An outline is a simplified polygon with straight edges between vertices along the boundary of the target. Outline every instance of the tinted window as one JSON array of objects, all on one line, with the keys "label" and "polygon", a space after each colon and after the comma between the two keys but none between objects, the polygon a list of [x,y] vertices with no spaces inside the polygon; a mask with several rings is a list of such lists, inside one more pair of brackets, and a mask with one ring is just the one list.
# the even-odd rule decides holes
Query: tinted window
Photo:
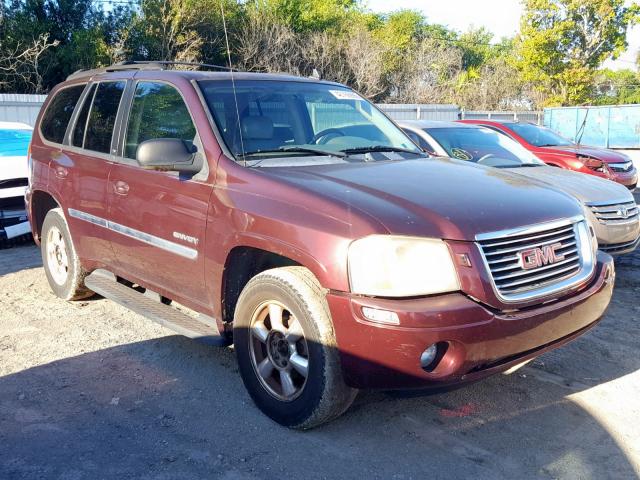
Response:
[{"label": "tinted window", "polygon": [[125,148],[125,157],[135,159],[138,145],[147,140],[165,138],[174,138],[181,139],[191,146],[196,135],[196,131],[187,108],[179,92],[173,87],[164,83],[146,82],[139,82],[136,87],[127,128]]},{"label": "tinted window", "polygon": [[78,117],[75,124],[74,130],[72,135],[71,144],[75,146],[82,147],[83,145],[85,129],[87,121],[88,115],[93,99],[95,92],[96,86],[94,84],[85,98],[82,108]]},{"label": "tinted window", "polygon": [[103,82],[98,85],[89,116],[86,129],[84,143],[84,148],[93,151],[105,153],[109,153],[110,149],[114,126],[119,105],[125,86],[125,82]]},{"label": "tinted window", "polygon": [[76,104],[86,85],[80,85],[60,90],[51,101],[43,118],[41,124],[41,131],[44,138],[52,142],[58,143],[62,143],[70,119]]}]

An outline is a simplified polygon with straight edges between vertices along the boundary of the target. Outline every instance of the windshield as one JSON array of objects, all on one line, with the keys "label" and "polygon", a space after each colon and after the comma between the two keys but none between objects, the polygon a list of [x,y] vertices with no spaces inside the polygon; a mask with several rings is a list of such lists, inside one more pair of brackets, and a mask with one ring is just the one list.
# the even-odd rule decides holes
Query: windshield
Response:
[{"label": "windshield", "polygon": [[29,144],[32,134],[32,130],[22,129],[0,129],[0,157],[26,156],[28,151]]},{"label": "windshield", "polygon": [[394,152],[412,157],[423,156],[423,152],[399,129],[369,102],[347,88],[336,85],[308,82],[235,80],[235,96],[231,81],[210,80],[199,82],[209,108],[226,145],[237,159],[278,158],[301,156],[333,156],[343,158],[354,156],[356,161],[360,159],[369,161],[390,158],[381,153],[373,156],[372,152]]},{"label": "windshield", "polygon": [[574,145],[570,141],[559,135],[550,129],[536,125],[524,123],[513,123],[509,124],[504,124],[524,139],[530,144],[537,147],[554,146],[569,146]]},{"label": "windshield", "polygon": [[501,134],[488,129],[480,128],[469,128],[456,127],[452,128],[440,128],[424,129],[428,134],[435,139],[452,158],[469,161],[494,167],[507,168],[544,165],[544,163],[515,141]]}]

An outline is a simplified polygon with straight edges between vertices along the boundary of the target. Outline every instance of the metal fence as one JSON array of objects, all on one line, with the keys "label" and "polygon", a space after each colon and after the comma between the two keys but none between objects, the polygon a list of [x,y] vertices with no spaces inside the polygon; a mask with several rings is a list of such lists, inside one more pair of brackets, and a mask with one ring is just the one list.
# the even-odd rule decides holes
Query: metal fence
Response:
[{"label": "metal fence", "polygon": [[429,120],[452,121],[463,119],[475,119],[508,120],[530,122],[537,124],[542,124],[543,116],[543,112],[537,111],[468,111],[460,108],[456,105],[450,104],[378,104],[379,107],[395,120]]},{"label": "metal fence", "polygon": [[0,94],[0,121],[4,121],[19,122],[34,126],[39,111],[47,95],[12,94]]},{"label": "metal fence", "polygon": [[450,104],[378,104],[377,106],[394,120],[430,120],[453,121],[459,119],[460,110],[458,106]]},{"label": "metal fence", "polygon": [[609,106],[568,107],[546,108],[544,114],[544,124],[569,139],[588,145],[617,149],[640,149],[640,105],[617,105]]},{"label": "metal fence", "polygon": [[[395,120],[428,120],[451,121],[462,119],[482,119],[515,120],[532,122],[542,124],[543,112],[527,111],[466,111],[453,104],[378,104],[378,107]],[[45,95],[12,94],[0,94],[0,121],[9,121],[22,122],[33,126],[39,111],[46,97]],[[323,117],[327,112],[315,112],[320,123]]]},{"label": "metal fence", "polygon": [[477,120],[491,120],[514,121],[529,122],[541,125],[543,120],[543,112],[537,111],[469,111],[461,110],[460,119]]}]

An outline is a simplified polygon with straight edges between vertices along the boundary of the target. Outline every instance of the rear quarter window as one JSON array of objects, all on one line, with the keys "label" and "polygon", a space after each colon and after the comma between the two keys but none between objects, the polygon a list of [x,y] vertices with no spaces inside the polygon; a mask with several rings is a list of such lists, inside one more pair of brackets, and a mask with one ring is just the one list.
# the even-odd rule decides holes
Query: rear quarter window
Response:
[{"label": "rear quarter window", "polygon": [[76,86],[65,88],[57,92],[49,104],[41,122],[40,130],[44,138],[50,142],[59,143],[63,142],[65,133],[75,107],[85,87],[85,84]]}]

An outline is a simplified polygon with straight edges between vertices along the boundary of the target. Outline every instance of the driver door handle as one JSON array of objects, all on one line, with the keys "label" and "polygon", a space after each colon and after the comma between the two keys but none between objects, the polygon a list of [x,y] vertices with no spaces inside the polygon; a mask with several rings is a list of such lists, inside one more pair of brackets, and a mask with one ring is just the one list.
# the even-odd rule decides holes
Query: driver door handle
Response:
[{"label": "driver door handle", "polygon": [[129,190],[129,186],[126,182],[122,181],[119,180],[114,183],[114,190],[116,194],[120,195],[125,196],[128,194]]}]

